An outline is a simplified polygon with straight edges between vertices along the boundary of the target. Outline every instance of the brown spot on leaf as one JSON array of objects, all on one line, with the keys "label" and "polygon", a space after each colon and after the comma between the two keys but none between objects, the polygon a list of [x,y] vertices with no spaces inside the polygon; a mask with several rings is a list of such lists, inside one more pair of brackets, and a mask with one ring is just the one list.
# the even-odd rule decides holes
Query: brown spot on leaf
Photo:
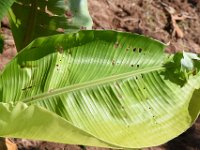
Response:
[{"label": "brown spot on leaf", "polygon": [[59,53],[63,53],[64,52],[64,48],[61,46],[59,46],[56,48]]},{"label": "brown spot on leaf", "polygon": [[68,9],[65,13],[65,16],[69,19],[71,19],[73,16],[72,12],[69,10]]},{"label": "brown spot on leaf", "polygon": [[86,30],[87,28],[83,26],[81,26],[80,29],[82,30]]},{"label": "brown spot on leaf", "polygon": [[119,46],[119,42],[115,42],[114,47],[114,48],[118,48]]},{"label": "brown spot on leaf", "polygon": [[114,67],[115,64],[115,60],[112,60],[112,64]]}]

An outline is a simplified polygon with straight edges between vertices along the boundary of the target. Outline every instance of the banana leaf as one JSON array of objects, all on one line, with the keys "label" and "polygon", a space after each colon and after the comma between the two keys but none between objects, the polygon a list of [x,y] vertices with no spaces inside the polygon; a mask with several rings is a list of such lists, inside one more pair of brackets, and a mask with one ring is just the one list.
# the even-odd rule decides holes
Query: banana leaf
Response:
[{"label": "banana leaf", "polygon": [[0,22],[4,16],[4,14],[5,16],[8,11],[10,7],[11,7],[15,0],[1,0],[0,3]]},{"label": "banana leaf", "polygon": [[56,34],[61,33],[73,32],[82,29],[90,29],[92,26],[92,20],[89,14],[87,4],[87,0],[17,0],[13,5],[11,10],[9,11],[11,27],[15,42],[18,51],[19,51],[26,46],[33,40],[38,37],[47,36]]},{"label": "banana leaf", "polygon": [[1,73],[0,78],[0,136],[44,140],[70,144],[77,144],[104,147],[125,148],[139,148],[159,145],[168,141],[182,133],[191,126],[199,114],[200,104],[198,101],[200,96],[199,85],[200,87],[199,61],[193,60],[194,69],[189,71],[181,63],[185,59],[183,53],[171,54],[164,53],[165,44],[147,37],[135,34],[117,32],[113,31],[81,31],[76,33],[55,35],[43,38],[36,39],[20,52],[5,68]]}]

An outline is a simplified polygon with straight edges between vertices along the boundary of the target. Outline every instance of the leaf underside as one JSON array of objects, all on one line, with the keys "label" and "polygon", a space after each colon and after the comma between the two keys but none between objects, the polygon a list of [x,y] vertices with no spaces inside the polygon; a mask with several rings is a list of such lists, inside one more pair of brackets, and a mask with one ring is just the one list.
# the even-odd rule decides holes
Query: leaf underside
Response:
[{"label": "leaf underside", "polygon": [[105,147],[126,148],[138,148],[158,145],[170,140],[183,132],[190,127],[198,115],[200,106],[197,102],[199,95],[199,86],[200,80],[199,73],[189,77],[185,84],[179,84],[178,80],[178,76],[174,76],[173,71],[167,71],[174,67],[173,64],[168,68],[165,64],[172,61],[171,57],[163,52],[165,45],[159,42],[146,37],[135,34],[123,33],[112,31],[82,31],[72,34],[51,36],[47,38],[40,38],[31,43],[10,62],[1,74],[0,79],[0,136],[20,137],[34,139],[45,140],[64,143],[88,145]]}]

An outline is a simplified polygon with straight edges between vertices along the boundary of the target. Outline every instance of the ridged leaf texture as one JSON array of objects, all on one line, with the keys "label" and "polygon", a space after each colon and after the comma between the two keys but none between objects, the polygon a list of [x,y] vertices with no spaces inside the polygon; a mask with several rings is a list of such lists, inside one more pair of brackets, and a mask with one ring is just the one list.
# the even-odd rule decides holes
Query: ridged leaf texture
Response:
[{"label": "ridged leaf texture", "polygon": [[[182,54],[171,55],[164,53],[165,44],[141,35],[111,31],[81,31],[76,33],[64,35],[57,35],[45,38],[40,38],[34,41],[18,54],[6,67],[0,75],[0,137],[15,137],[44,140],[64,143],[88,145],[105,147],[126,148],[138,148],[158,145],[168,141],[177,136],[189,128],[199,114],[200,103],[198,101],[200,96],[199,91],[200,75],[198,69],[186,78],[178,71],[181,65]],[[199,67],[198,62],[194,62],[195,66]]]}]

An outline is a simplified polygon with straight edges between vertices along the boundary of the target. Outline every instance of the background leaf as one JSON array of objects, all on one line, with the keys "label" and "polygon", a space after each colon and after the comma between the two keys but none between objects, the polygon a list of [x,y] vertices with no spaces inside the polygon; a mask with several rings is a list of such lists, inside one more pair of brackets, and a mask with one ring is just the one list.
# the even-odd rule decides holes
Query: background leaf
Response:
[{"label": "background leaf", "polygon": [[4,14],[5,16],[8,11],[10,7],[11,7],[15,0],[1,0],[0,3],[0,22],[4,16]]},{"label": "background leaf", "polygon": [[[169,56],[163,52],[165,45],[159,42],[140,35],[110,31],[82,31],[77,33],[64,35],[58,35],[45,38],[40,38],[34,41],[15,57],[7,66],[0,77],[0,94],[1,106],[0,136],[23,137],[23,138],[36,139],[67,143],[108,147],[127,148],[138,148],[158,145],[166,142],[180,134],[189,128],[199,114],[200,105],[196,104],[199,99],[200,75],[198,71],[195,75],[190,75],[184,84],[179,84],[179,78],[174,72],[168,71],[177,66],[178,62],[174,63],[173,55]],[[17,126],[13,123],[17,121]],[[170,63],[170,66],[164,65]]]},{"label": "background leaf", "polygon": [[87,0],[46,0],[17,0],[12,7],[12,11],[10,11],[10,20],[13,34],[18,51],[25,47],[28,44],[37,37],[53,35],[54,34],[70,32],[75,31],[82,29],[90,29],[92,26],[92,21],[88,11]]}]

